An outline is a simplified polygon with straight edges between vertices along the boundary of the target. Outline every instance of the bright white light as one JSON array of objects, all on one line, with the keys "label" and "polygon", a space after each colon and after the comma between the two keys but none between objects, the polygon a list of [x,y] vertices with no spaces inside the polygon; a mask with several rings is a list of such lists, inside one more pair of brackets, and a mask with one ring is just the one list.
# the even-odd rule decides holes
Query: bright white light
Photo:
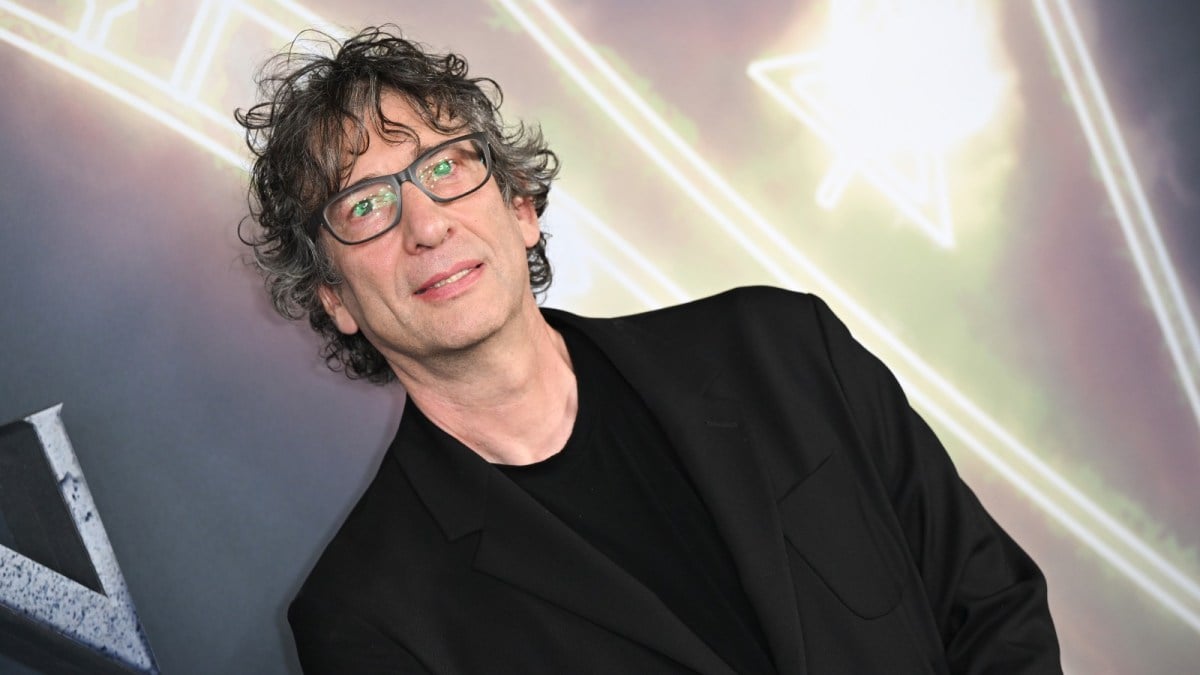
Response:
[{"label": "bright white light", "polygon": [[[835,134],[841,139],[842,150],[867,159],[917,153],[939,154],[983,128],[995,113],[1004,82],[990,52],[994,31],[971,0],[906,0],[899,2],[880,0],[846,0],[832,4],[830,26],[820,61]],[[803,89],[811,86],[809,82],[793,83]]]},{"label": "bright white light", "polygon": [[901,213],[945,249],[954,246],[953,222],[943,159],[949,149],[984,128],[997,113],[1006,78],[997,63],[1000,46],[991,13],[995,6],[969,0],[831,0],[828,25],[816,50],[755,62],[747,73],[829,145],[834,153],[833,165],[816,190],[816,203],[827,210],[835,208],[849,184],[858,176],[866,180],[892,201]]}]

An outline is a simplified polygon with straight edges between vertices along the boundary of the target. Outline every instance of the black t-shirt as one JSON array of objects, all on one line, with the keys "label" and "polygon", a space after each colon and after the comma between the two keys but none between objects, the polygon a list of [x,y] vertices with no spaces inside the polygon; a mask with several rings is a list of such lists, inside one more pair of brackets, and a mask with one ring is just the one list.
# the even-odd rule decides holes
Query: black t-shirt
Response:
[{"label": "black t-shirt", "polygon": [[687,625],[738,673],[775,673],[764,634],[744,592],[731,555],[721,539],[709,513],[658,424],[642,399],[596,346],[572,328],[560,325],[578,382],[578,413],[571,437],[560,452],[537,464],[497,467],[595,547],[653,591]]}]

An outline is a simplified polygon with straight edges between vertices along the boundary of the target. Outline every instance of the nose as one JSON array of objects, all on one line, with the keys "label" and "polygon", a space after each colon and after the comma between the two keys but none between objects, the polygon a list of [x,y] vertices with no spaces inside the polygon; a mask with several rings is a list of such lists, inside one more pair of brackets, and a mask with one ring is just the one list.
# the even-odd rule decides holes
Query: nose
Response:
[{"label": "nose", "polygon": [[443,243],[450,235],[451,225],[443,205],[435,202],[410,182],[405,182],[401,187],[401,221],[398,228],[402,231],[405,250],[411,254],[417,254],[424,250],[435,248]]}]

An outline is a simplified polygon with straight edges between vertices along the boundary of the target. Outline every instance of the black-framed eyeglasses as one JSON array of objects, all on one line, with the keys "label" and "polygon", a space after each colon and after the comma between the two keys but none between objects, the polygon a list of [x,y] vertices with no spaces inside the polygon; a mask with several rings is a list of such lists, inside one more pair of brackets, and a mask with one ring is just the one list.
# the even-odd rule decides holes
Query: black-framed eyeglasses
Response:
[{"label": "black-framed eyeglasses", "polygon": [[449,202],[468,195],[482,187],[491,176],[492,162],[485,132],[477,132],[446,141],[421,154],[407,167],[398,173],[364,180],[336,193],[306,223],[307,234],[315,240],[319,229],[322,225],[341,243],[351,245],[364,243],[381,236],[399,223],[401,214],[401,184],[408,180],[432,200],[439,203]]}]

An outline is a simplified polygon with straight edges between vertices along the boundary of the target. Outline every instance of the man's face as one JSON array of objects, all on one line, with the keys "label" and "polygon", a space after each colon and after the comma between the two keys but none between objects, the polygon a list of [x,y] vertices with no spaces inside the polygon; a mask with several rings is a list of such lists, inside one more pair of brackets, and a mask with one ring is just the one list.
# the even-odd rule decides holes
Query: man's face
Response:
[{"label": "man's face", "polygon": [[[436,203],[409,182],[402,183],[400,223],[384,235],[363,244],[347,246],[336,241],[322,228],[323,242],[344,282],[334,287],[322,286],[319,295],[324,307],[342,333],[351,334],[359,330],[397,368],[408,369],[425,361],[467,350],[538,312],[529,285],[526,249],[536,243],[540,235],[535,209],[529,199],[517,198],[506,204],[493,177],[480,189],[451,203]],[[430,129],[401,96],[385,94],[381,108],[388,119],[409,126],[419,138],[417,142],[401,137],[383,139],[372,125],[368,150],[357,158],[344,186],[352,185],[364,179],[399,172],[422,152],[451,137]]]}]

